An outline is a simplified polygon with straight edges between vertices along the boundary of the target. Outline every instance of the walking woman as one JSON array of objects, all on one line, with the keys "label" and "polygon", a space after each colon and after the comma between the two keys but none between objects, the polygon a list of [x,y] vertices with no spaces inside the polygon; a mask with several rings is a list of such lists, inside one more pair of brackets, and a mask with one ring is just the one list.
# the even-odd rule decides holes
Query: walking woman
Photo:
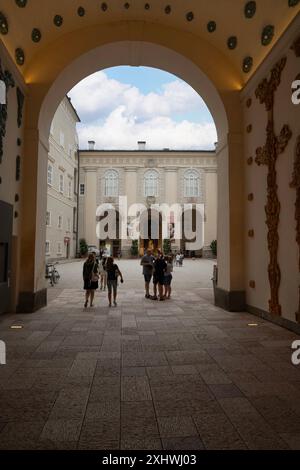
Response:
[{"label": "walking woman", "polygon": [[105,268],[107,273],[107,279],[108,295],[109,307],[113,306],[112,305],[112,292],[113,294],[113,298],[114,306],[118,306],[116,300],[117,296],[118,276],[120,276],[121,283],[123,283],[123,277],[121,272],[116,264],[114,264],[114,261],[113,257],[108,257]]},{"label": "walking woman", "polygon": [[98,273],[98,264],[94,253],[90,253],[88,257],[83,266],[83,270],[84,290],[86,291],[85,302],[84,307],[87,308],[90,299],[90,307],[93,307],[93,303],[94,299],[95,291],[98,287],[99,274]]}]

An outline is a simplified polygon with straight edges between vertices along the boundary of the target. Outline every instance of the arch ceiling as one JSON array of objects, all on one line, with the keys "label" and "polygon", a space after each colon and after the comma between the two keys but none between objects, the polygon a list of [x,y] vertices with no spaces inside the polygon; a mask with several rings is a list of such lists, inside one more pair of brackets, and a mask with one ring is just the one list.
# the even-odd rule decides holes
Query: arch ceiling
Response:
[{"label": "arch ceiling", "polygon": [[52,43],[68,33],[78,32],[84,42],[85,28],[99,26],[99,35],[101,35],[101,26],[116,23],[138,21],[145,24],[155,24],[197,36],[197,40],[203,40],[224,56],[228,62],[240,75],[242,85],[246,83],[295,17],[300,11],[300,0],[258,0],[254,1],[240,0],[219,0],[212,2],[205,0],[190,0],[186,2],[179,0],[113,0],[100,1],[96,0],[53,0],[47,3],[36,0],[0,0],[0,36],[11,56],[18,64],[21,73],[26,77],[26,68],[36,55]]}]

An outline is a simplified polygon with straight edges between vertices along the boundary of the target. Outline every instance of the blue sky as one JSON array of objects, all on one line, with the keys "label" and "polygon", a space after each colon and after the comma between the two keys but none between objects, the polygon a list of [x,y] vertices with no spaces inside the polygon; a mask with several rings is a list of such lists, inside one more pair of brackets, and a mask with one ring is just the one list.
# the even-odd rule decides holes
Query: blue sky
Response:
[{"label": "blue sky", "polygon": [[82,122],[78,128],[81,148],[87,148],[87,140],[95,140],[97,148],[110,149],[135,149],[137,140],[147,140],[147,148],[159,149],[164,148],[193,150],[198,149],[212,149],[216,140],[216,132],[212,117],[201,97],[188,85],[177,77],[161,70],[147,67],[135,67],[123,66],[103,70],[88,77],[73,88],[69,94]]}]

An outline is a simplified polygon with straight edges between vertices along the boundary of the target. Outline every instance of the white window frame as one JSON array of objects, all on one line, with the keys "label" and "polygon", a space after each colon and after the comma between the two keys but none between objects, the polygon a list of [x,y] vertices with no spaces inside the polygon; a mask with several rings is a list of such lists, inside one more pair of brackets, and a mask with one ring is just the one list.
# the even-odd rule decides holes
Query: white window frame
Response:
[{"label": "white window frame", "polygon": [[[51,253],[51,242],[48,240],[46,240],[45,245],[45,252],[46,256],[49,256]],[[49,248],[47,252],[47,247]]]},{"label": "white window frame", "polygon": [[60,231],[63,227],[63,215],[59,215],[58,218],[58,224],[57,226],[59,230],[60,228]]},{"label": "white window frame", "polygon": [[62,250],[62,242],[57,242],[57,255],[62,255],[63,251]]},{"label": "white window frame", "polygon": [[[51,211],[48,211],[47,209],[46,214],[46,227],[51,227]],[[49,216],[49,221],[48,218],[48,214]]]},{"label": "white window frame", "polygon": [[59,192],[62,194],[64,194],[64,175],[61,173],[60,172],[59,179]]},{"label": "white window frame", "polygon": [[184,172],[184,197],[199,197],[200,191],[200,176],[198,171],[196,170],[191,169]]},{"label": "white window frame", "polygon": [[147,170],[144,175],[144,196],[147,197],[158,197],[158,195],[159,175],[157,171],[153,170]]},{"label": "white window frame", "polygon": [[71,220],[68,216],[67,223],[67,232],[71,232]]},{"label": "white window frame", "polygon": [[54,169],[52,164],[48,162],[47,177],[47,182],[49,186],[53,186],[53,177]]},{"label": "white window frame", "polygon": [[117,197],[119,193],[119,175],[117,171],[112,169],[105,171],[104,180],[104,196],[107,197]]},{"label": "white window frame", "polygon": [[69,179],[68,184],[68,198],[70,198],[71,200],[72,196],[72,181],[73,180]]}]

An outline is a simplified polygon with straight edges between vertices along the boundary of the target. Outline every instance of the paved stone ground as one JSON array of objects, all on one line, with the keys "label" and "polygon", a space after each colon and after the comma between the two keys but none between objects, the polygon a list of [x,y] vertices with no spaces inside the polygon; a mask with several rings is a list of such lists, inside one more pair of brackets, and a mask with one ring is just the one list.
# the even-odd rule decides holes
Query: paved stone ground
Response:
[{"label": "paved stone ground", "polygon": [[[79,278],[71,288],[64,287],[64,282],[71,282],[71,276],[61,283],[48,307],[32,315],[5,315],[0,318],[0,338],[6,342],[8,364],[0,367],[0,449],[166,449],[170,450],[219,449],[300,449],[300,368],[291,365],[291,342],[297,338],[293,333],[247,314],[228,313],[216,308],[209,301],[208,278],[198,285],[192,271],[204,269],[201,263],[192,265],[191,260],[180,274],[176,269],[173,300],[163,302],[144,300],[142,279],[133,275],[119,291],[119,307],[108,309],[105,294],[98,295],[95,308],[83,309],[83,297]],[[122,266],[125,276],[129,276],[132,265],[124,261]],[[21,330],[11,330],[11,325],[23,325]],[[73,273],[79,273],[81,264],[73,267]],[[257,327],[247,326],[257,322]]]}]

